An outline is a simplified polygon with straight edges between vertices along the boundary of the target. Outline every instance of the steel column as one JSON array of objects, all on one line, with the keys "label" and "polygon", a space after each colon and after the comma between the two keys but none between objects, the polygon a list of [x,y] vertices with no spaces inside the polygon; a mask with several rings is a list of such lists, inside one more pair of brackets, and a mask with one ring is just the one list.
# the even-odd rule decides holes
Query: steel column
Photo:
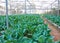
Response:
[{"label": "steel column", "polygon": [[8,0],[6,0],[6,24],[8,30]]}]

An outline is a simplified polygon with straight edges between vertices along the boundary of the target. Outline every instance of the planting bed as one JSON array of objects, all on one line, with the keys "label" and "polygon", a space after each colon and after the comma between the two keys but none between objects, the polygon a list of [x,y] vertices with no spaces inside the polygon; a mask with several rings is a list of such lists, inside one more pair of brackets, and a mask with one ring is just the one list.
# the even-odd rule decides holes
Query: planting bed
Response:
[{"label": "planting bed", "polygon": [[23,15],[9,15],[8,19],[10,20],[8,20],[9,26],[8,24],[9,28],[7,30],[6,27],[6,19],[5,18],[7,17],[3,16],[0,16],[0,43],[60,43],[57,41],[58,42],[54,42],[53,38],[50,34],[51,30],[49,29],[47,24],[44,24],[44,22],[42,18],[41,19],[41,15],[35,14],[29,15],[31,14],[25,14]]},{"label": "planting bed", "polygon": [[[8,19],[9,19],[9,27],[10,28],[6,29],[6,21],[5,16],[0,16],[0,20],[1,18],[0,23],[0,31],[1,35],[0,36],[0,43],[55,43],[52,36],[50,35],[50,31],[47,25],[43,23],[45,22],[41,19],[40,15],[36,14],[33,15],[32,13],[32,15],[28,14],[30,15],[26,14],[24,15],[10,15]],[[58,41],[58,43],[59,43],[59,42]]]},{"label": "planting bed", "polygon": [[54,15],[50,15],[52,14],[48,15],[47,14],[43,16],[46,18],[57,25],[60,26],[60,16]]}]

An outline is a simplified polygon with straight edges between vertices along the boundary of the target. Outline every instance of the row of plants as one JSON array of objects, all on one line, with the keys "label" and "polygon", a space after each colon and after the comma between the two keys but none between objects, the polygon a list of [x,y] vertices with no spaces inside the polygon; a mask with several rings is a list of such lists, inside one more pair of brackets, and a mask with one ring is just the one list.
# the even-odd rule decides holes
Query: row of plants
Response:
[{"label": "row of plants", "polygon": [[7,17],[3,16],[0,16],[0,31],[2,31],[6,29],[6,19],[5,18]]},{"label": "row of plants", "polygon": [[[37,14],[33,15],[28,14],[30,15],[27,14],[23,15],[10,15],[8,18],[9,23],[8,21],[9,25],[8,24],[9,28],[7,30],[6,27],[6,21],[5,16],[0,16],[0,31],[2,34],[0,36],[0,43],[55,43],[52,36],[50,35],[50,31],[47,25],[43,23],[45,22],[41,19],[40,15]],[[58,41],[57,43],[59,43]],[[4,30],[4,31],[3,32],[3,30]]]},{"label": "row of plants", "polygon": [[51,21],[59,26],[60,26],[60,16],[56,15],[47,14],[43,16],[45,17],[49,20],[51,20]]}]

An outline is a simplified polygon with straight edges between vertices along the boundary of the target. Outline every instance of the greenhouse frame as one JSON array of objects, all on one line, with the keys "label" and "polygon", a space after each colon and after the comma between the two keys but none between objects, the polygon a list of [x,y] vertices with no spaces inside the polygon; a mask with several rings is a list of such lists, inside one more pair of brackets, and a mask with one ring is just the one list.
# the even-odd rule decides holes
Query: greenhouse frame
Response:
[{"label": "greenhouse frame", "polygon": [[60,0],[0,0],[0,43],[60,43]]}]

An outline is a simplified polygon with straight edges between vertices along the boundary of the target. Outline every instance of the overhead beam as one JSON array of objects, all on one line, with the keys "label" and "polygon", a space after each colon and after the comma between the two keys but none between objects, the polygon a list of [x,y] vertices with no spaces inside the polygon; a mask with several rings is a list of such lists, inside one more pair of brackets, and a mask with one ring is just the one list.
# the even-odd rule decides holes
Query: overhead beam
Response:
[{"label": "overhead beam", "polygon": [[52,4],[53,4],[57,1],[55,0],[55,1],[48,5],[46,8],[48,8],[48,6],[52,6]]}]

